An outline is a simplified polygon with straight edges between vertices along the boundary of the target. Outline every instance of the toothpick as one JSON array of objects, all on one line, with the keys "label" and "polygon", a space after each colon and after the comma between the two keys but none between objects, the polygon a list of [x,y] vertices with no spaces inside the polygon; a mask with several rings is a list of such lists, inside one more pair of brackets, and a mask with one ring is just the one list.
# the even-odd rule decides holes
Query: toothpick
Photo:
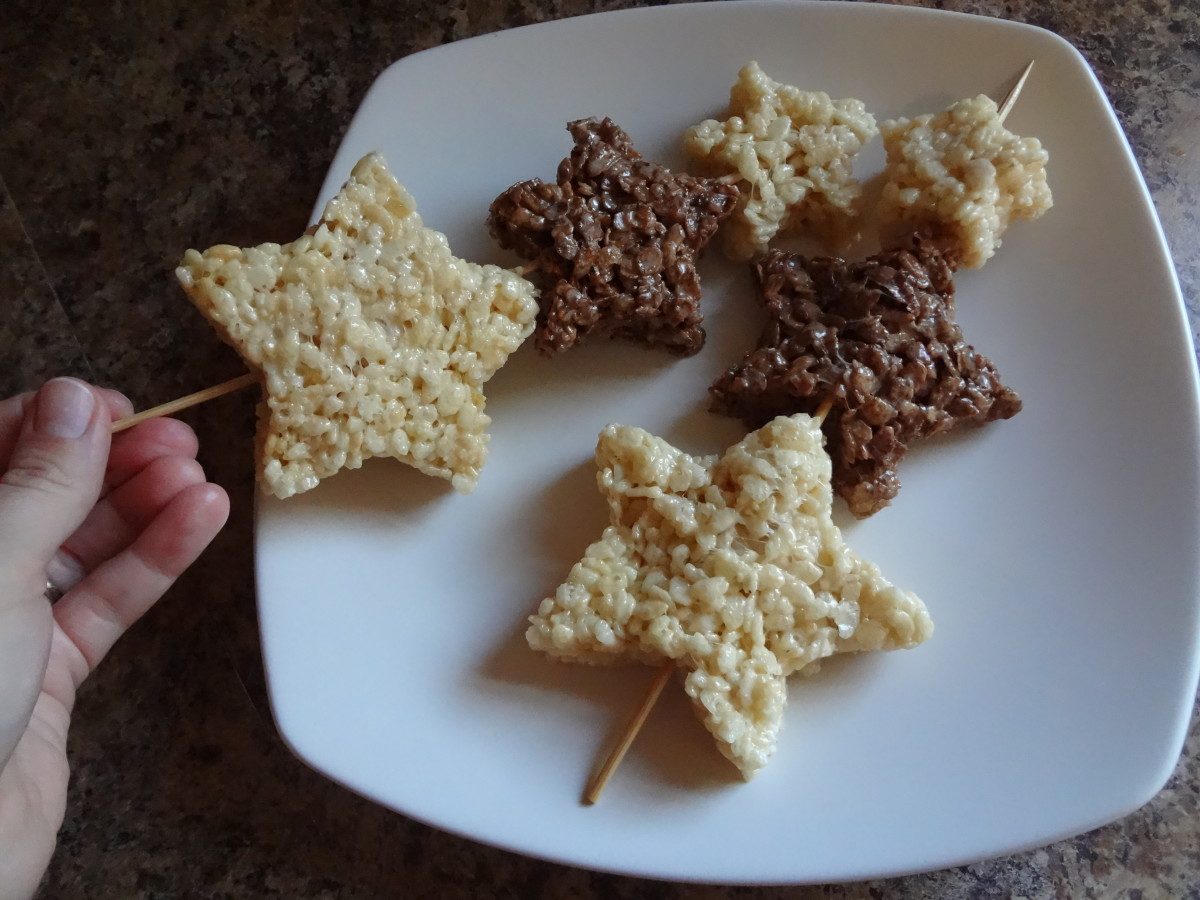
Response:
[{"label": "toothpick", "polygon": [[171,414],[226,394],[234,392],[255,383],[258,379],[254,374],[248,373],[220,384],[118,420],[112,423],[111,430],[114,434],[127,429],[145,420]]},{"label": "toothpick", "polygon": [[998,109],[998,119],[1000,123],[1003,123],[1016,101],[1027,80],[1034,65],[1034,61],[1032,59],[1026,66],[1019,77],[1017,81],[1002,101]]},{"label": "toothpick", "polygon": [[814,415],[819,424],[823,425],[826,418],[831,409],[834,402],[832,398],[826,398],[820,405]]},{"label": "toothpick", "polygon": [[[248,373],[231,380],[143,411],[116,421],[112,423],[111,433],[115,434],[149,419],[169,415],[241,389],[255,383],[258,379],[254,374]],[[513,271],[523,277],[527,276],[537,269],[535,263],[519,267]],[[311,234],[315,232],[317,225],[313,225],[305,234]]]},{"label": "toothpick", "polygon": [[595,803],[641,729],[649,713],[657,701],[664,687],[675,669],[674,661],[669,660],[661,666],[638,708],[627,724],[615,746],[600,768],[588,783],[582,799],[583,805],[591,805]]}]

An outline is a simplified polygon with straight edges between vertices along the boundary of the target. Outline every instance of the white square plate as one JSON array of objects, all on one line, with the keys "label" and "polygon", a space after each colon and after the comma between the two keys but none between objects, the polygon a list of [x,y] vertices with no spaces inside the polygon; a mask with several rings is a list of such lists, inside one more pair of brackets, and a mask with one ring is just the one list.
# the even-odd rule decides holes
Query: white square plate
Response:
[{"label": "white square plate", "polygon": [[[781,742],[774,760],[748,785],[718,753],[676,686],[668,692],[599,805],[585,809],[577,798],[597,754],[642,695],[652,670],[554,665],[523,644],[524,621],[606,524],[590,458],[599,430],[610,421],[642,426],[692,453],[719,452],[745,434],[739,423],[706,412],[706,385],[751,346],[761,323],[746,273],[711,252],[702,263],[709,345],[687,361],[621,343],[597,342],[548,361],[526,344],[487,387],[493,441],[478,491],[465,497],[393,460],[375,460],[293,500],[260,503],[256,554],[264,651],[277,726],[297,754],[319,771],[373,800],[430,824],[517,851],[599,869],[680,880],[773,883],[859,879],[941,867],[1051,842],[1129,813],[1159,791],[1179,756],[1198,675],[1197,381],[1184,308],[1153,207],[1114,114],[1083,58],[1062,39],[1028,25],[878,4],[719,2],[617,12],[516,29],[418,53],[385,70],[366,97],[332,165],[316,210],[338,189],[358,157],[377,149],[460,257],[513,264],[485,231],[488,203],[514,181],[552,175],[569,148],[568,119],[612,116],[645,156],[680,168],[683,129],[723,110],[739,67],[754,59],[779,81],[863,100],[878,119],[929,112],[981,91],[999,99],[1028,59],[1038,64],[1007,125],[1048,147],[1055,206],[1041,221],[1015,224],[986,268],[957,276],[959,324],[1026,402],[1017,418],[913,450],[900,468],[904,485],[894,505],[860,524],[842,515],[849,544],[927,602],[938,630],[916,651],[837,659],[812,678],[793,678]],[[855,166],[865,180],[883,169],[878,139]]]}]

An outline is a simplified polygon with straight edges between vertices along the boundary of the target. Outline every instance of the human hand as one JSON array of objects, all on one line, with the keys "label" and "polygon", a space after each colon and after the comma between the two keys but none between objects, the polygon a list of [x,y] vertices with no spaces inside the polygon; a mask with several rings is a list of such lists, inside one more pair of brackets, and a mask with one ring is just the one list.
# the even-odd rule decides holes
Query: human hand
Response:
[{"label": "human hand", "polygon": [[[198,443],[190,428],[175,419],[153,419],[110,438],[110,422],[132,412],[124,396],[71,379],[54,379],[38,391],[0,402],[0,899],[31,897],[49,861],[65,811],[68,770],[66,743],[70,715],[78,688],[118,639],[158,599],[219,531],[228,516],[228,500],[222,488],[208,483],[195,457]],[[46,596],[48,579],[64,595],[52,606]]]}]

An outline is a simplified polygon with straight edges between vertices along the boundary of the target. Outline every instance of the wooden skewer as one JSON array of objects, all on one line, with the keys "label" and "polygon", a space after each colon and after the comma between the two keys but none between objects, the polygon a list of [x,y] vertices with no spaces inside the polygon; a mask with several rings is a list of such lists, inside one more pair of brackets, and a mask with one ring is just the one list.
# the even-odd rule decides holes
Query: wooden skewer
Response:
[{"label": "wooden skewer", "polygon": [[1024,69],[1015,84],[1009,91],[1001,103],[998,109],[998,120],[1002,124],[1014,105],[1026,82],[1034,65],[1034,61],[1031,60]]},{"label": "wooden skewer", "polygon": [[[258,380],[254,374],[247,373],[233,379],[143,411],[116,421],[112,423],[111,433],[115,434],[149,419],[169,415],[252,385]],[[532,263],[513,270],[523,277],[532,273],[537,267],[536,263]],[[318,226],[313,224],[305,234],[313,234]]]},{"label": "wooden skewer", "polygon": [[111,432],[114,434],[127,429],[145,420],[171,414],[226,394],[234,392],[257,382],[257,377],[250,372],[236,378],[118,420],[112,423]]},{"label": "wooden skewer", "polygon": [[[230,380],[118,420],[112,423],[111,430],[113,434],[123,431],[149,419],[169,415],[227,394],[240,390],[257,382],[258,378],[251,372]],[[531,263],[514,269],[523,278],[537,269],[536,263]],[[304,234],[314,234],[320,222],[311,226]]]},{"label": "wooden skewer", "polygon": [[[660,669],[645,696],[628,722],[614,748],[588,784],[583,795],[583,804],[590,805],[595,803],[636,737],[675,667],[674,661],[668,661]],[[998,117],[1001,123],[1009,113],[1029,76],[1034,63],[1030,60],[998,108]],[[832,399],[826,399],[813,415],[822,425],[832,406]]]},{"label": "wooden skewer", "polygon": [[674,660],[669,660],[661,666],[638,708],[625,727],[620,738],[602,765],[589,782],[585,790],[582,801],[586,805],[594,805],[640,730],[675,668]]},{"label": "wooden skewer", "polygon": [[[112,423],[111,433],[115,434],[147,420],[172,414],[249,386],[257,382],[257,377],[250,372],[230,380],[118,420]],[[523,277],[527,276],[537,269],[536,262],[513,269],[517,274]],[[313,224],[304,234],[313,234],[318,226]]]}]

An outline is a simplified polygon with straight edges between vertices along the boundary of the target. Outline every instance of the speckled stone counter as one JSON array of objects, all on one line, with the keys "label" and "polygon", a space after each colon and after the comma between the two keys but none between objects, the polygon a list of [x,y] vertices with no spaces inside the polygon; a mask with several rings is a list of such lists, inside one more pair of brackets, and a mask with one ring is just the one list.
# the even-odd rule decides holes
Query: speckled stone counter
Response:
[{"label": "speckled stone counter", "polygon": [[[64,372],[123,389],[142,408],[215,383],[243,371],[238,360],[180,298],[170,266],[182,247],[289,239],[302,230],[332,154],[370,82],[394,59],[438,44],[518,25],[638,4],[551,0],[314,3],[308,1],[17,3],[0,9],[0,343],[5,359],[0,389],[6,395]],[[1173,779],[1151,803],[1120,822],[1034,852],[904,879],[850,885],[785,889],[684,886],[597,874],[524,858],[441,833],[366,802],[315,774],[289,754],[270,721],[259,652],[252,580],[252,398],[244,394],[220,399],[185,414],[202,438],[201,462],[233,498],[232,521],[203,558],[114,652],[81,693],[70,740],[73,781],[60,847],[39,895],[44,898],[358,898],[399,897],[695,898],[841,897],[1200,897],[1200,732],[1194,727]],[[1125,127],[1163,220],[1196,330],[1200,273],[1200,1],[1138,0],[1119,9],[1100,0],[949,0],[929,5],[1026,21],[1056,32],[1076,45],[1095,68]]]}]

